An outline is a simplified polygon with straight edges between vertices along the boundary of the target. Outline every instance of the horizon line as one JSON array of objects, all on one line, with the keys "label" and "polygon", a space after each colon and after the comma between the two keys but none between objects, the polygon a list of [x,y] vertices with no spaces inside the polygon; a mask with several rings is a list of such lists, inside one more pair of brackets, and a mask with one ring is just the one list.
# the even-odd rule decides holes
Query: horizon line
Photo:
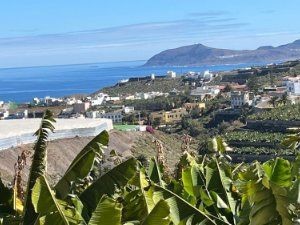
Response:
[{"label": "horizon line", "polygon": [[34,68],[47,67],[64,66],[81,65],[86,65],[99,64],[116,63],[137,62],[141,61],[145,62],[148,61],[144,59],[141,59],[137,60],[131,60],[113,61],[96,62],[78,63],[73,63],[61,64],[43,65],[39,65],[25,66],[7,67],[0,67],[0,70],[19,69]]}]

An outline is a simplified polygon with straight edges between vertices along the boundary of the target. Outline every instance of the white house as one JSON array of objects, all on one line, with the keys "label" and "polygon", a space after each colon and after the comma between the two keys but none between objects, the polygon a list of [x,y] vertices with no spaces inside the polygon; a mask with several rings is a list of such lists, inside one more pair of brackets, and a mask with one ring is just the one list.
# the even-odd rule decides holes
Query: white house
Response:
[{"label": "white house", "polygon": [[32,102],[34,103],[32,104],[38,105],[41,101],[38,97],[34,97],[36,98],[33,98]]},{"label": "white house", "polygon": [[72,97],[70,98],[66,98],[65,101],[67,105],[72,105],[76,103],[77,102],[76,98]]},{"label": "white house", "polygon": [[120,101],[120,97],[117,96],[115,97],[108,96],[106,99],[106,101]]},{"label": "white house", "polygon": [[128,95],[130,96],[126,96],[125,99],[126,100],[135,100],[135,95]]},{"label": "white house", "polygon": [[107,97],[108,99],[108,95],[103,93],[100,93],[98,94],[90,100],[91,102],[91,106],[97,106],[102,104],[104,100],[105,101]]},{"label": "white house", "polygon": [[45,104],[45,105],[49,106],[54,105],[56,105],[63,102],[63,99],[59,98],[55,98],[48,96],[46,96],[43,100]]},{"label": "white house", "polygon": [[195,89],[191,91],[191,95],[194,96],[198,96],[202,100],[206,97],[213,98],[217,96],[220,92],[220,89],[218,87],[214,86],[204,86],[202,87],[198,87]]},{"label": "white house", "polygon": [[129,114],[133,112],[134,112],[134,107],[132,106],[123,106],[123,110],[125,114]]},{"label": "white house", "polygon": [[250,105],[251,103],[249,96],[249,93],[248,92],[234,91],[235,92],[231,92],[231,107],[234,108],[238,108],[244,105]]},{"label": "white house", "polygon": [[287,81],[286,84],[287,91],[294,95],[300,95],[300,81],[298,80],[294,80],[296,81]]},{"label": "white house", "polygon": [[211,74],[209,70],[208,70],[204,71],[204,72],[201,76],[204,80],[208,81],[212,80],[213,76],[212,72]]},{"label": "white house", "polygon": [[167,71],[167,77],[172,78],[176,78],[176,72],[172,71]]}]

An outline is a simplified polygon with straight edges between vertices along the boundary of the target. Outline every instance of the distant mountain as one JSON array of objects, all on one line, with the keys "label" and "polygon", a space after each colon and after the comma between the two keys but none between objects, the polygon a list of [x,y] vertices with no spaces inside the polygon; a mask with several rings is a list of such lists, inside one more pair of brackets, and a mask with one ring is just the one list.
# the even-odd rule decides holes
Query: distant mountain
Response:
[{"label": "distant mountain", "polygon": [[268,63],[282,61],[292,60],[300,58],[300,40],[297,40],[292,43],[287,44],[276,47],[270,46],[264,46],[260,47],[255,50],[237,50],[221,49],[209,47],[201,44],[197,44],[166,50],[152,57],[146,62],[145,66],[185,66],[208,65],[233,64],[244,63]]}]

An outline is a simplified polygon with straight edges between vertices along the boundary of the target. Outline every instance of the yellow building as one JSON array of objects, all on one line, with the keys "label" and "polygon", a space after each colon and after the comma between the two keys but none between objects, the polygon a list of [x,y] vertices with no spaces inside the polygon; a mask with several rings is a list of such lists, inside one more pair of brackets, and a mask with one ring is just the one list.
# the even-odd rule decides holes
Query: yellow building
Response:
[{"label": "yellow building", "polygon": [[185,102],[184,107],[187,111],[190,111],[194,109],[198,109],[202,110],[205,109],[205,103],[186,103]]},{"label": "yellow building", "polygon": [[175,109],[170,110],[172,111],[167,111],[155,112],[151,113],[150,116],[151,120],[153,121],[157,119],[161,121],[161,123],[166,124],[170,124],[175,123],[181,121],[181,120],[184,116],[188,114],[185,108],[179,108]]}]

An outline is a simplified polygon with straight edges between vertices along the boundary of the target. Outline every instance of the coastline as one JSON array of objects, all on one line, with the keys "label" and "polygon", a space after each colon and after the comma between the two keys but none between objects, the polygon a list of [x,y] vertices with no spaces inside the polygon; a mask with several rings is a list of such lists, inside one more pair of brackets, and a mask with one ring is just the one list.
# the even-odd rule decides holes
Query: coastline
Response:
[{"label": "coastline", "polygon": [[[131,65],[138,62],[136,61],[128,63],[130,64],[115,67],[109,67],[102,63],[102,67],[98,67],[99,64],[89,64],[71,65],[39,67],[14,68],[8,69],[0,69],[0,79],[4,85],[0,89],[0,100],[22,103],[31,101],[35,97],[44,98],[45,96],[58,97],[74,95],[79,93],[84,94],[91,94],[96,92],[103,88],[116,85],[120,80],[138,77],[146,77],[153,73],[157,75],[165,75],[168,70],[172,70],[179,74],[183,74],[189,71],[202,72],[209,70],[214,72],[229,71],[253,65],[253,64],[220,65],[195,67],[186,66],[182,67],[149,67],[133,66]],[[121,62],[116,62],[120,65]]]}]

